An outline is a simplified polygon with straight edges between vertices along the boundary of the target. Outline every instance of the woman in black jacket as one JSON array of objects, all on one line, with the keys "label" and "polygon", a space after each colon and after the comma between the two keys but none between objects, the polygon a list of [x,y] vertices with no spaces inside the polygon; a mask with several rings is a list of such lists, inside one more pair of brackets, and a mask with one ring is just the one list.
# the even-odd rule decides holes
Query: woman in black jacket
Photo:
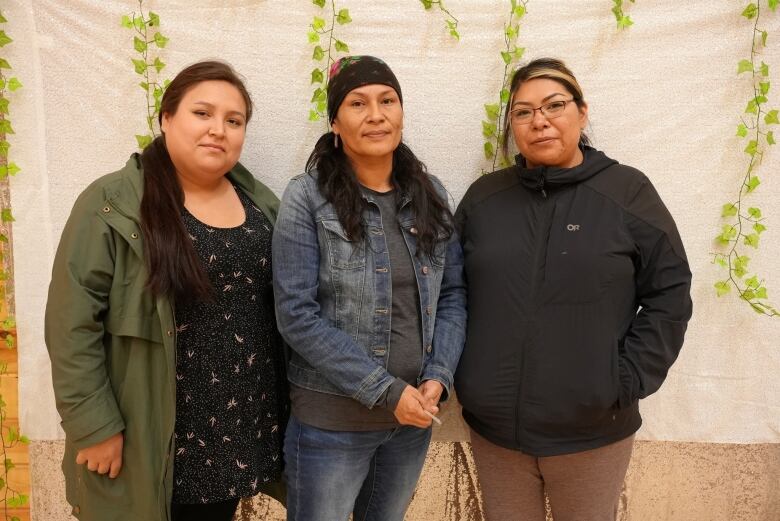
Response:
[{"label": "woman in black jacket", "polygon": [[489,520],[520,519],[545,520],[544,493],[548,494],[555,520],[614,521],[622,484],[628,466],[635,433],[641,424],[637,401],[657,391],[678,354],[691,313],[689,266],[674,221],[647,177],[635,169],[618,163],[590,146],[584,133],[588,108],[577,80],[561,61],[540,58],[519,69],[513,76],[505,121],[505,144],[510,133],[519,152],[515,166],[480,178],[469,189],[460,204],[456,216],[462,240],[469,287],[467,341],[456,376],[456,389],[471,433],[475,459],[482,484],[485,511]]}]

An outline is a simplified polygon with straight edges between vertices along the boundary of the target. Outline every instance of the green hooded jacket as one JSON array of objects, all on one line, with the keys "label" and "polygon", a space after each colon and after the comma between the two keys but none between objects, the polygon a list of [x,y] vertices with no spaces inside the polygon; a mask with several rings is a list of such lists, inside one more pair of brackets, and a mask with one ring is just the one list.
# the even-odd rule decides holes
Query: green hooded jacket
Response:
[{"label": "green hooded jacket", "polygon": [[[140,206],[143,190],[143,176],[139,154],[133,154],[123,169],[95,180],[79,197],[64,228],[54,262],[45,315],[45,339],[51,360],[56,404],[67,439],[62,467],[66,480],[66,498],[73,508],[73,514],[82,521],[169,521],[173,482],[175,404],[176,336],[172,303],[166,298],[154,298],[146,288],[147,276],[140,223]],[[124,432],[123,462],[120,474],[114,480],[75,463],[76,453],[119,432]],[[227,177],[251,198],[273,224],[279,207],[277,197],[238,163]],[[286,491],[280,482],[259,489],[284,503]]]}]

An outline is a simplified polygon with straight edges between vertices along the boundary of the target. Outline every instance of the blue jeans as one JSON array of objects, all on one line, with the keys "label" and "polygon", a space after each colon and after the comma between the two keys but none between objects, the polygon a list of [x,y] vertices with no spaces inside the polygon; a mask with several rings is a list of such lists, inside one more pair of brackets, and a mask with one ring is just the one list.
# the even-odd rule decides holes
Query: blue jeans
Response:
[{"label": "blue jeans", "polygon": [[286,430],[284,447],[288,492],[287,521],[346,521],[352,512],[354,521],[402,521],[423,466],[432,430],[406,426],[388,430],[361,432],[323,430],[300,422],[292,415]]}]

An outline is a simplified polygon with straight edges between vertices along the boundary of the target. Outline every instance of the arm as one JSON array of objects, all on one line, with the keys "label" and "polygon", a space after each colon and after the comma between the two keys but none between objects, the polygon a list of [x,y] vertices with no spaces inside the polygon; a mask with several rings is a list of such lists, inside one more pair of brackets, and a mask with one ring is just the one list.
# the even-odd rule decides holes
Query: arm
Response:
[{"label": "arm", "polygon": [[[104,329],[103,320],[108,309],[108,296],[114,274],[114,244],[110,229],[83,200],[83,196],[76,204],[66,225],[55,257],[45,316],[45,341],[51,360],[53,381],[57,408],[62,419],[62,426],[70,442],[81,451],[121,434],[125,427],[105,367]],[[119,454],[121,466],[121,445]]]},{"label": "arm", "polygon": [[351,336],[322,318],[318,299],[320,254],[316,223],[310,210],[308,198],[302,183],[298,180],[292,180],[285,191],[273,235],[273,267],[274,289],[279,331],[292,349],[346,394],[369,408],[373,407],[394,380],[385,368],[370,358],[363,348],[355,342]]},{"label": "arm", "polygon": [[650,183],[645,180],[629,207],[626,224],[638,251],[635,275],[636,299],[641,308],[633,319],[625,336],[619,359],[619,375],[620,381],[619,408],[629,407],[635,400],[648,396],[658,390],[681,349],[688,321],[692,312],[692,304],[690,296],[691,274],[683,247],[673,219]]}]

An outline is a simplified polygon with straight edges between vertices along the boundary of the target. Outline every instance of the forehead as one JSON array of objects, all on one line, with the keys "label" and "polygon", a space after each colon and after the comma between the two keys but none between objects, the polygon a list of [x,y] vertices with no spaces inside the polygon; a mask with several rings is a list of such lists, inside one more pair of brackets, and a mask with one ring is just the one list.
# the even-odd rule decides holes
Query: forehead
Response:
[{"label": "forehead", "polygon": [[232,110],[239,110],[244,113],[246,107],[244,99],[237,87],[225,81],[210,80],[198,83],[189,89],[182,98],[182,102],[187,103],[197,103],[201,102],[216,106],[224,106]]},{"label": "forehead", "polygon": [[558,81],[547,78],[535,78],[522,83],[516,90],[513,97],[513,103],[522,103],[535,104],[556,94],[560,94],[564,96],[568,95],[569,93],[565,86]]},{"label": "forehead", "polygon": [[368,84],[356,88],[350,91],[346,96],[361,96],[368,97],[385,95],[389,93],[396,94],[395,89],[387,85],[381,84]]}]

